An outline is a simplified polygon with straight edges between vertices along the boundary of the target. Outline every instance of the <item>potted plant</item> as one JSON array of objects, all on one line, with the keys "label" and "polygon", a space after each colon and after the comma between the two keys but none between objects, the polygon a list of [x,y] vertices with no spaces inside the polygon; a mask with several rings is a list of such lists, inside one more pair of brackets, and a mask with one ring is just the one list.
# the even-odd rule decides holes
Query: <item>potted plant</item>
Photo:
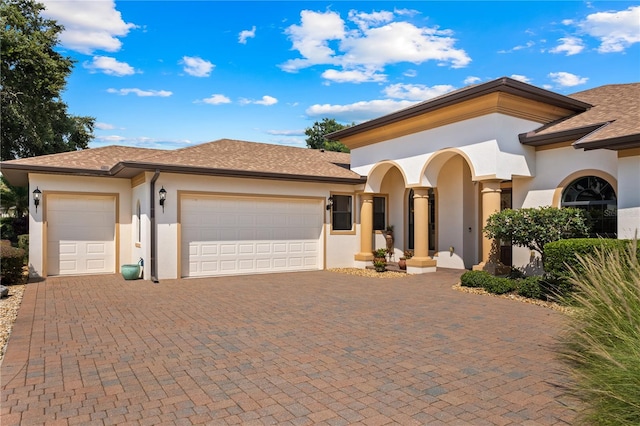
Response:
[{"label": "potted plant", "polygon": [[402,258],[401,256],[398,262],[398,267],[402,270],[406,270],[406,260],[411,258],[412,256],[413,258],[413,251],[411,250],[405,250]]},{"label": "potted plant", "polygon": [[382,261],[374,261],[374,268],[376,272],[385,272],[386,270],[386,262]]},{"label": "potted plant", "polygon": [[374,263],[377,261],[386,263],[386,259],[387,249],[385,248],[381,248],[377,249],[372,252],[374,257]]}]

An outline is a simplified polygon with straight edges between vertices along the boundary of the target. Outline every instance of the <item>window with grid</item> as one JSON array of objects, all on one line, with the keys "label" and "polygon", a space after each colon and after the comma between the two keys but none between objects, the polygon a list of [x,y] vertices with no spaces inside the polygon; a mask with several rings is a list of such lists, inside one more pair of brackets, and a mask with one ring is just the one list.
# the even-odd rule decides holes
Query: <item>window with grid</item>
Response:
[{"label": "window with grid", "polygon": [[351,230],[353,221],[352,218],[352,196],[344,195],[332,195],[332,230]]}]

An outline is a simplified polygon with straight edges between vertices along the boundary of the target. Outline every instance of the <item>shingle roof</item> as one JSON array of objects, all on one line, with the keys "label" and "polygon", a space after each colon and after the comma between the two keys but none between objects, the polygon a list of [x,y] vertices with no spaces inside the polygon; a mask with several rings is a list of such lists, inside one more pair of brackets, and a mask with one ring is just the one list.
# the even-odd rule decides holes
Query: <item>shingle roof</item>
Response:
[{"label": "shingle roof", "polygon": [[280,179],[357,182],[361,180],[361,176],[349,169],[350,154],[234,140],[223,139],[216,141],[175,150],[150,149],[113,146],[7,161],[2,163],[3,173],[10,180],[20,180],[23,184],[26,179],[26,173],[30,171],[38,172],[123,177],[146,170],[162,170],[167,172],[273,178]]},{"label": "shingle roof", "polygon": [[555,135],[573,135],[577,140],[575,147],[588,149],[605,148],[618,149],[636,147],[640,146],[640,83],[607,85],[569,95],[570,97],[593,105],[590,109],[554,123],[542,127],[521,137],[522,143],[541,144],[545,142],[552,143]]}]

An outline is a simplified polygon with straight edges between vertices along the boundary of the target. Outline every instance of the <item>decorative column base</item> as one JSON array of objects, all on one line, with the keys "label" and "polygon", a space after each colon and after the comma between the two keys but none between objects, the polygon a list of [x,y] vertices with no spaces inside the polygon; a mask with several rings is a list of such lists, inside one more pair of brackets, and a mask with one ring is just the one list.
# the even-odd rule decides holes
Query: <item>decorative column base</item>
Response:
[{"label": "decorative column base", "polygon": [[407,266],[406,270],[407,274],[420,274],[427,273],[436,272],[437,261],[429,257],[420,258],[418,257],[413,257],[406,261]]},{"label": "decorative column base", "polygon": [[367,266],[372,266],[373,264],[373,260],[374,258],[373,253],[357,253],[354,257],[354,264],[355,268],[362,269],[366,269]]},{"label": "decorative column base", "polygon": [[508,275],[512,269],[510,267],[503,264],[500,262],[489,261],[491,262],[482,262],[472,267],[472,270],[477,271],[485,271],[495,276],[500,275]]}]

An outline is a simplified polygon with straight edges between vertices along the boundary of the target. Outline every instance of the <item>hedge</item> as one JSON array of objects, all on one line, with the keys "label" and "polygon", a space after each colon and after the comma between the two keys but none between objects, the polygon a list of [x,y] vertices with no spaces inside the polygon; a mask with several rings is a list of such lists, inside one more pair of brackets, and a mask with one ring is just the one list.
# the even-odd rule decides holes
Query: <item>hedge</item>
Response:
[{"label": "hedge", "polygon": [[[603,249],[608,251],[614,249],[625,250],[626,246],[631,243],[631,240],[606,239],[590,238],[580,238],[578,239],[569,239],[561,240],[549,243],[544,246],[544,269],[547,274],[556,279],[568,279],[570,275],[569,268],[573,269],[579,274],[585,271],[577,257],[593,256],[598,249]],[[640,260],[640,245],[638,251],[638,257]]]},{"label": "hedge", "polygon": [[23,249],[12,247],[1,243],[0,248],[0,266],[2,273],[2,284],[19,284],[24,282],[24,276],[23,271],[25,252]]}]

